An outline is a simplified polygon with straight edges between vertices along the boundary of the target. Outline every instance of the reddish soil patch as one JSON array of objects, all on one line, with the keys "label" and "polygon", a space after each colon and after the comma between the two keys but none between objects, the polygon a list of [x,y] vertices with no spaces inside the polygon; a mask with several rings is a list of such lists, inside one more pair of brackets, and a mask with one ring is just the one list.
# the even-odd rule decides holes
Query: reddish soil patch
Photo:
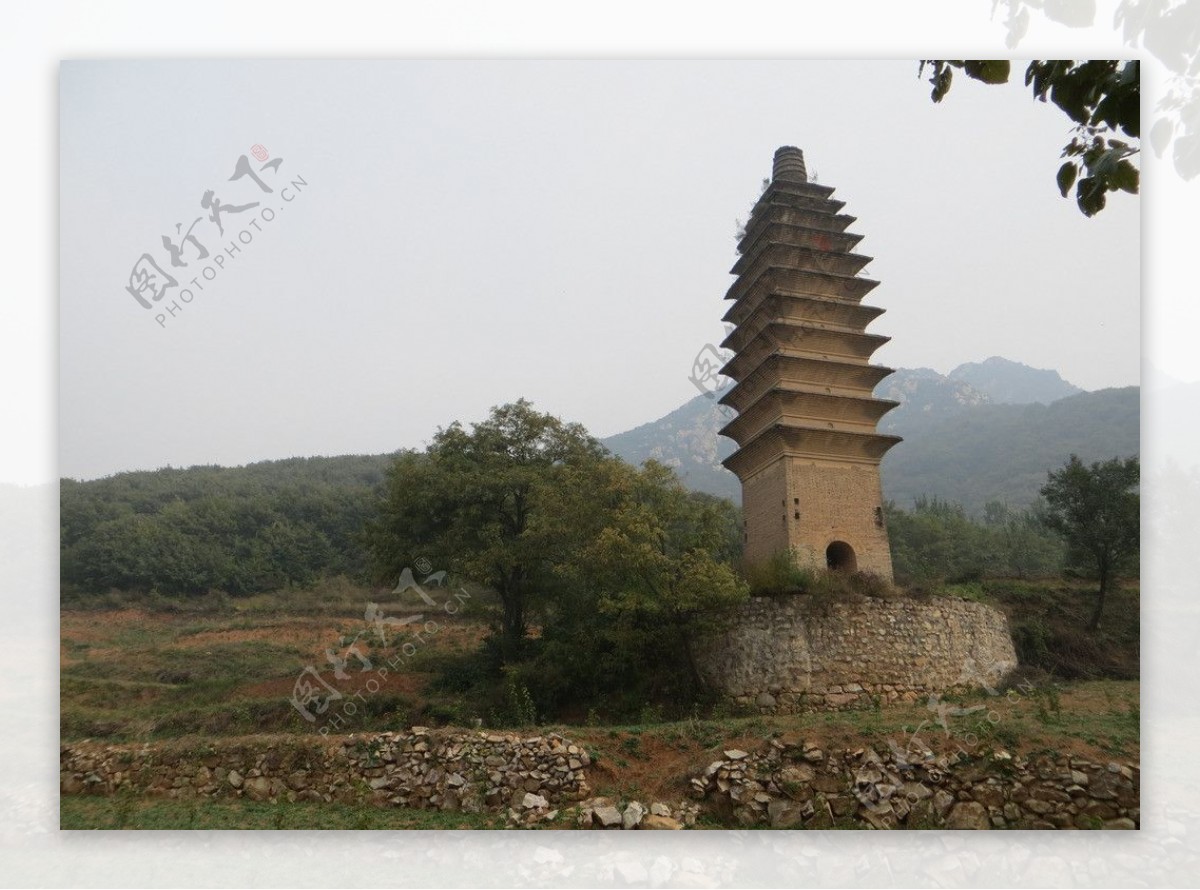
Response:
[{"label": "reddish soil patch", "polygon": [[61,638],[83,643],[103,642],[109,640],[114,632],[132,625],[143,626],[156,623],[162,623],[166,616],[148,614],[140,610],[127,609],[122,610],[86,612],[64,611],[60,613]]},{"label": "reddish soil patch", "polygon": [[282,621],[253,628],[234,628],[183,634],[171,641],[170,646],[180,648],[203,648],[230,644],[264,642],[280,645],[292,645],[302,649],[320,646],[323,640],[336,640],[337,634],[328,619],[298,619],[291,621]]},{"label": "reddish soil patch", "polygon": [[[346,669],[350,679],[339,680],[329,671],[322,670],[322,679],[345,694],[352,694],[361,689],[369,677],[380,685],[374,694],[385,692],[414,699],[422,695],[431,678],[428,674],[400,671],[391,671],[381,680],[376,672],[360,672],[357,667]],[[240,697],[257,698],[287,698],[292,695],[295,681],[295,677],[283,677],[245,685],[237,688],[234,694]]]}]

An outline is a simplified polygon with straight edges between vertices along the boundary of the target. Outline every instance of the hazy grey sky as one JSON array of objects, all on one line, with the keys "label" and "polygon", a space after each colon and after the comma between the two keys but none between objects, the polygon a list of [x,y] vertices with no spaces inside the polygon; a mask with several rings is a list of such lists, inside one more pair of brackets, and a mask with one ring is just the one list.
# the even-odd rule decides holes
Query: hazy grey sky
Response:
[{"label": "hazy grey sky", "polygon": [[[1055,370],[1087,390],[1139,382],[1139,200],[1119,194],[1091,221],[1055,191],[1053,176],[1071,127],[1061,111],[1032,101],[1015,65],[1014,84],[994,88],[963,80],[935,107],[912,62],[67,62],[61,69],[61,474],[88,477],[126,470],[420,447],[441,424],[482,419],[490,406],[523,396],[603,437],[658,417],[697,393],[687,378],[697,351],[720,338],[737,220],[745,218],[778,145],[797,144],[822,183],[836,187],[881,284],[867,300],[888,310],[869,330],[895,338],[874,359],[894,367],[930,366],[939,370],[996,355]],[[162,304],[189,288],[194,299],[163,326],[124,289],[143,252],[179,282]],[[161,238],[201,217],[194,233],[211,255],[201,262],[190,243],[173,269]],[[230,182],[236,160],[257,144],[282,161],[276,170],[250,158],[269,195],[247,177]],[[200,200],[210,188],[224,205],[260,204],[222,217],[221,238]],[[242,230],[253,238],[239,253],[223,254]]]}]

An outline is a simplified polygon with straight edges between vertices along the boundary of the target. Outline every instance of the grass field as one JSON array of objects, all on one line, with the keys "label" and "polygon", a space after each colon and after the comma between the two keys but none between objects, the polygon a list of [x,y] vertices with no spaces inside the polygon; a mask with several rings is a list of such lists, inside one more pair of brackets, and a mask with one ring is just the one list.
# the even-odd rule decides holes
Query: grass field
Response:
[{"label": "grass field", "polygon": [[60,828],[67,830],[89,829],[164,830],[399,830],[494,829],[503,827],[503,815],[489,814],[445,813],[438,811],[327,804],[275,802],[154,799],[64,796],[61,800]]},{"label": "grass field", "polygon": [[[346,679],[326,678],[345,693],[357,690],[363,663],[347,652],[350,642],[370,662],[377,664],[400,655],[403,638],[386,628],[383,638],[364,617],[365,604],[382,594],[368,589],[339,589],[317,601],[297,593],[297,604],[281,595],[241,600],[214,598],[103,609],[63,609],[60,620],[61,734],[64,739],[89,737],[119,740],[147,740],[188,735],[222,736],[309,730],[289,701],[295,681],[308,664],[329,672],[328,651],[347,659]],[[412,656],[402,658],[403,669],[390,672],[386,683],[360,709],[358,730],[382,729],[405,723],[440,725],[456,717],[453,700],[425,695],[431,661],[476,649],[487,627],[475,618],[456,619],[443,613],[436,616],[438,626]],[[388,610],[391,616],[417,615],[431,611],[414,606]]]},{"label": "grass field", "polygon": [[[170,602],[115,603],[120,608],[64,609],[61,614],[61,734],[64,739],[101,738],[122,741],[163,739],[186,735],[231,736],[310,730],[289,702],[295,680],[308,664],[321,668],[326,679],[346,694],[358,690],[363,665],[342,645],[351,641],[364,658],[377,665],[404,653],[401,636],[385,633],[384,640],[363,616],[366,602],[386,596],[383,592],[343,585],[324,590],[289,592],[240,600],[216,597]],[[1137,680],[1139,654],[1138,590],[1130,586],[1112,594],[1106,622],[1097,635],[1084,630],[1091,600],[1090,590],[1082,584],[983,581],[949,587],[944,592],[990,603],[1006,610],[1024,672],[1039,689],[1082,680]],[[436,615],[437,626],[365,702],[346,731],[382,730],[400,725],[489,724],[497,719],[486,706],[454,691],[453,685],[433,683],[439,672],[477,649],[488,628],[484,616],[464,609],[462,615]],[[331,652],[347,659],[345,680],[334,679],[327,657]],[[572,717],[574,722],[610,722],[602,706],[591,721],[586,707]],[[640,722],[660,722],[651,706]]]}]

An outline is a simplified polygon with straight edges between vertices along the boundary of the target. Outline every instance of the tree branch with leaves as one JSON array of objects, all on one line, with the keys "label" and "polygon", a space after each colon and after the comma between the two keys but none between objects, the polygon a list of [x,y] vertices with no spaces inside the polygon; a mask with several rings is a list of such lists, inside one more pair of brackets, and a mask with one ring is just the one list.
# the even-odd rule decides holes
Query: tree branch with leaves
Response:
[{"label": "tree branch with leaves", "polygon": [[[1081,212],[1090,218],[1105,208],[1108,192],[1121,191],[1138,194],[1141,173],[1132,160],[1140,151],[1140,69],[1138,60],[1033,60],[1025,71],[1025,83],[1037,100],[1054,104],[1075,123],[1074,134],[1061,153],[1065,160],[1056,174],[1057,187],[1065,198],[1074,185],[1076,201]],[[939,104],[950,90],[956,70],[987,85],[1008,83],[1012,64],[1007,60],[920,60],[919,77],[930,67],[931,99]],[[1131,141],[1114,137],[1120,133]]]}]

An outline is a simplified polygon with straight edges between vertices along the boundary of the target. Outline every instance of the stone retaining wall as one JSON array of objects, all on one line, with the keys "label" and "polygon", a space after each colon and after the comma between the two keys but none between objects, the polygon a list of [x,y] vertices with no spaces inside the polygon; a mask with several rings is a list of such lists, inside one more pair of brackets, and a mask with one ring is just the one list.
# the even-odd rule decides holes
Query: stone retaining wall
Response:
[{"label": "stone retaining wall", "polygon": [[596,829],[678,829],[694,825],[702,808],[724,823],[781,828],[925,828],[1132,829],[1140,826],[1140,771],[1134,764],[1096,763],[1066,755],[1027,758],[998,750],[937,755],[910,740],[907,746],[828,751],[793,734],[770,739],[753,753],[730,749],[689,782],[696,804],[591,798],[584,773],[591,760],[583,750],[557,734],[530,738],[485,732],[431,731],[416,727],[406,732],[327,739],[316,737],[278,737],[197,744],[184,740],[163,743],[117,745],[88,741],[61,745],[61,789],[66,794],[143,794],[182,798],[222,798],[357,803],[470,812],[506,811],[510,825],[524,826],[553,821]]},{"label": "stone retaining wall", "polygon": [[111,794],[124,791],[182,798],[237,797],[355,803],[366,801],[387,805],[471,811],[521,806],[529,793],[551,803],[586,798],[589,792],[583,770],[591,762],[585,751],[558,735],[524,738],[511,734],[413,729],[404,732],[325,739],[320,737],[280,737],[196,745],[185,740],[170,743],[114,745],[89,741],[63,744],[60,751],[61,788],[64,793]]},{"label": "stone retaining wall", "polygon": [[706,801],[709,808],[742,825],[766,824],[773,828],[827,828],[831,827],[989,829],[1134,829],[1140,826],[1140,770],[1136,765],[1115,763],[1099,764],[1066,755],[1026,758],[995,749],[970,758],[960,754],[936,755],[927,750],[870,748],[829,753],[794,736],[769,740],[755,753],[731,749],[691,781],[694,796]]},{"label": "stone retaining wall", "polygon": [[1004,614],[980,603],[950,597],[925,600],[861,598],[857,600],[823,603],[811,594],[754,598],[740,606],[723,635],[709,642],[699,660],[704,679],[742,704],[753,706],[767,714],[866,706],[900,700],[914,701],[930,692],[994,685],[1018,664]]}]

